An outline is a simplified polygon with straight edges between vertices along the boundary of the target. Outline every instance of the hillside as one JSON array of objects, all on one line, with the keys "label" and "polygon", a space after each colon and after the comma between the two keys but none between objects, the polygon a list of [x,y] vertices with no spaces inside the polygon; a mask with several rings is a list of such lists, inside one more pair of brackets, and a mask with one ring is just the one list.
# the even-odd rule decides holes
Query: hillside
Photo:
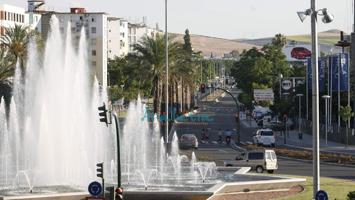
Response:
[{"label": "hillside", "polygon": [[[228,53],[234,50],[238,50],[240,52],[244,51],[242,50],[247,50],[252,48],[255,47],[259,48],[259,46],[235,41],[231,40],[213,37],[197,35],[191,35],[191,40],[192,46],[195,51],[200,51],[202,52],[204,56],[211,56],[211,52],[214,56],[221,57],[225,54],[223,53]],[[183,34],[172,34],[173,40],[174,41],[183,43]]]},{"label": "hillside", "polygon": [[[340,31],[335,29],[334,29],[318,33],[319,44],[321,45],[332,46],[339,41],[340,37]],[[270,36],[270,38],[250,39],[239,39],[235,40],[235,41],[243,43],[247,43],[249,44],[262,46],[266,44],[271,43],[272,38]],[[310,44],[311,42],[311,37],[308,33],[308,35],[294,35],[286,36],[287,40],[291,41],[295,41],[302,44]]]},{"label": "hillside", "polygon": [[[320,44],[329,45],[333,45],[339,41],[340,39],[340,31],[338,30],[331,30],[324,32],[320,32],[318,35],[319,42]],[[311,43],[311,36],[309,35],[295,35],[291,36],[287,36],[285,37],[289,40],[294,40],[298,42],[307,43]]]}]

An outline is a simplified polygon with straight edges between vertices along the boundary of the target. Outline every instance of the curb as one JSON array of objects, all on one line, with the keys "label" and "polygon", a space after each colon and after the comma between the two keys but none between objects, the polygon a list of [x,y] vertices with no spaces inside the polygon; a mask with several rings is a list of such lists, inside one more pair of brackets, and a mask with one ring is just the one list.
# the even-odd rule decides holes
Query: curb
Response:
[{"label": "curb", "polygon": [[[309,163],[313,163],[313,161],[311,160],[307,160],[296,158],[287,157],[283,156],[276,156],[279,158],[287,160],[297,161]],[[355,166],[355,165],[345,164],[332,163],[328,162],[321,161],[320,163],[326,165],[339,166],[343,167],[347,167],[354,168]]]},{"label": "curb", "polygon": [[[320,150],[321,153],[325,153],[334,154],[346,156],[351,156],[355,157],[355,154],[348,153],[342,152],[333,151],[325,150]],[[302,147],[294,145],[286,144],[278,144],[278,146],[290,147],[292,148],[299,149],[303,150],[312,151],[312,147]]]}]

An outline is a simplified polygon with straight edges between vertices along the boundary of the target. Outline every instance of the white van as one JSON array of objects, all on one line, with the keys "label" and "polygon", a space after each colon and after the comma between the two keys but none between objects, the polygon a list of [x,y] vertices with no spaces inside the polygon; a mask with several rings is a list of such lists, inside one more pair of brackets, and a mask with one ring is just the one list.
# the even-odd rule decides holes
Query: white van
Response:
[{"label": "white van", "polygon": [[276,153],[272,150],[268,150],[264,149],[266,150],[260,150],[250,151],[243,153],[238,156],[237,156],[235,160],[225,161],[224,162],[224,166],[229,167],[229,166],[244,167],[250,167],[258,173],[264,173],[262,172],[266,171],[269,173],[274,173],[274,171],[278,169],[277,158]]},{"label": "white van", "polygon": [[274,132],[270,129],[259,129],[253,137],[253,143],[259,145],[264,146],[268,146],[275,147],[275,137]]}]

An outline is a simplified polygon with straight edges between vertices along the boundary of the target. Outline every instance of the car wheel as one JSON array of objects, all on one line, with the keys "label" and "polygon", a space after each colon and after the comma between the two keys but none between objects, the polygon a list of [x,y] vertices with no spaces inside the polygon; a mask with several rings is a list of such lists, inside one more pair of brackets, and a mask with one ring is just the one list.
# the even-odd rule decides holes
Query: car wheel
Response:
[{"label": "car wheel", "polygon": [[272,145],[271,143],[271,147],[276,148],[274,147],[276,146],[274,142]]},{"label": "car wheel", "polygon": [[263,171],[264,171],[262,166],[257,166],[256,168],[256,172],[259,173],[263,173]]},{"label": "car wheel", "polygon": [[273,174],[274,172],[274,170],[268,170],[266,171],[270,174]]}]

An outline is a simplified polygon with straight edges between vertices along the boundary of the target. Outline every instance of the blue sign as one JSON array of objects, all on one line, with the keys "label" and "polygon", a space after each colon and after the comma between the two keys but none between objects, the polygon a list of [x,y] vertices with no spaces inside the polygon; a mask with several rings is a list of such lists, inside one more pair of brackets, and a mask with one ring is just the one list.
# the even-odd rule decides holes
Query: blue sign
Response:
[{"label": "blue sign", "polygon": [[[348,89],[348,77],[349,58],[348,54],[337,54],[339,55],[332,56],[329,58],[329,62],[330,66],[329,68],[331,76],[330,84],[332,87],[332,91],[338,91],[340,88],[340,91],[347,91]],[[338,84],[340,81],[340,85]],[[337,78],[340,77],[339,79]]]},{"label": "blue sign", "polygon": [[[319,83],[319,90],[320,92],[324,91],[325,87],[325,73],[326,63],[326,59],[322,57],[318,58],[318,71],[319,77],[318,75]],[[307,64],[308,72],[307,76],[308,82],[308,90],[312,90],[312,62],[310,57]]]},{"label": "blue sign", "polygon": [[91,182],[88,187],[88,192],[93,196],[99,196],[102,192],[102,187],[100,183],[95,181],[93,182]]},{"label": "blue sign", "polygon": [[320,190],[316,193],[315,200],[328,200],[328,196],[326,192],[322,190]]}]

